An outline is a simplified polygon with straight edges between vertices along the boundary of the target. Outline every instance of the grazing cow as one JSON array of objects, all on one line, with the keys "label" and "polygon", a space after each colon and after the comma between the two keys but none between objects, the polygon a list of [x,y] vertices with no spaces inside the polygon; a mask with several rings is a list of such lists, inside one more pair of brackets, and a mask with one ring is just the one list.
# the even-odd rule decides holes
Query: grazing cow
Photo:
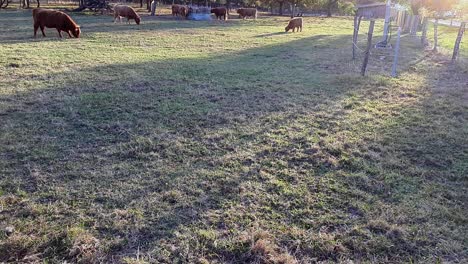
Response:
[{"label": "grazing cow", "polygon": [[240,8],[236,10],[239,15],[239,18],[245,19],[247,17],[253,17],[255,20],[257,17],[257,9],[255,8]]},{"label": "grazing cow", "polygon": [[46,36],[44,30],[45,27],[50,28],[56,28],[61,39],[62,37],[61,31],[66,32],[71,39],[72,35],[76,38],[79,38],[81,32],[80,27],[74,22],[72,18],[65,13],[60,11],[51,10],[47,9],[37,8],[32,11],[33,16],[34,26],[34,37],[36,37],[37,31],[40,26],[40,28],[44,37]]},{"label": "grazing cow", "polygon": [[179,16],[184,17],[188,16],[189,10],[188,6],[175,4],[173,5],[172,6],[172,15],[175,16]]},{"label": "grazing cow", "polygon": [[296,27],[298,32],[299,32],[299,28],[302,33],[303,21],[301,17],[297,17],[292,19],[291,19],[288,24],[285,28],[286,33],[287,32],[292,29],[292,32],[295,32]]},{"label": "grazing cow", "polygon": [[216,7],[211,9],[211,13],[214,13],[217,19],[221,19],[226,20],[228,19],[228,14],[229,16],[228,9],[225,7]]},{"label": "grazing cow", "polygon": [[179,8],[179,12],[180,16],[185,18],[186,17],[187,17],[189,13],[189,9],[188,6],[180,6]]},{"label": "grazing cow", "polygon": [[141,20],[140,16],[136,13],[132,7],[124,5],[118,5],[114,7],[114,23],[115,23],[117,18],[119,18],[120,23],[121,21],[122,16],[123,17],[127,18],[127,22],[130,23],[129,20],[132,19],[136,22],[137,25],[139,25]]},{"label": "grazing cow", "polygon": [[177,16],[179,12],[179,6],[181,6],[177,4],[173,4],[171,7],[172,12],[172,16]]}]

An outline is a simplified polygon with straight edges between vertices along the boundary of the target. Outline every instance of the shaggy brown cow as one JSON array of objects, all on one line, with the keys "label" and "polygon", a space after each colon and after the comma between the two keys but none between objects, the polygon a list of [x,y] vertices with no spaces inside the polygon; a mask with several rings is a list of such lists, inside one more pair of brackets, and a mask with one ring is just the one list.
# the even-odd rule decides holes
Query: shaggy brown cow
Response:
[{"label": "shaggy brown cow", "polygon": [[287,32],[292,29],[292,32],[295,32],[296,27],[298,32],[299,32],[299,28],[302,33],[303,21],[301,17],[297,17],[292,19],[291,19],[288,24],[285,28],[286,33]]},{"label": "shaggy brown cow", "polygon": [[211,13],[214,13],[217,19],[221,19],[226,20],[228,19],[228,14],[229,16],[228,9],[225,7],[216,7],[211,9]]},{"label": "shaggy brown cow", "polygon": [[257,17],[257,9],[255,8],[240,8],[236,10],[239,15],[239,18],[245,19],[247,17],[253,17],[255,20]]},{"label": "shaggy brown cow", "polygon": [[189,9],[187,6],[175,4],[173,5],[172,6],[172,14],[173,16],[177,16],[186,17],[188,15]]},{"label": "shaggy brown cow", "polygon": [[140,16],[136,13],[132,7],[124,5],[118,5],[114,7],[114,23],[115,23],[117,18],[119,18],[120,23],[121,21],[122,16],[123,17],[127,18],[127,22],[130,23],[129,20],[132,19],[136,22],[137,25],[139,25],[141,20]]},{"label": "shaggy brown cow", "polygon": [[186,6],[183,6],[179,7],[179,12],[180,16],[185,18],[186,17],[187,17],[189,12],[189,8]]},{"label": "shaggy brown cow", "polygon": [[34,37],[36,37],[38,28],[40,27],[44,37],[46,36],[44,30],[45,27],[50,28],[56,28],[61,39],[62,37],[61,31],[66,32],[71,39],[71,33],[75,38],[79,38],[81,31],[79,26],[74,22],[70,16],[63,12],[58,11],[39,8],[35,8],[32,13],[33,14],[34,28]]},{"label": "shaggy brown cow", "polygon": [[176,4],[175,4],[171,6],[172,14],[172,16],[177,16],[179,12],[179,9],[180,5]]}]

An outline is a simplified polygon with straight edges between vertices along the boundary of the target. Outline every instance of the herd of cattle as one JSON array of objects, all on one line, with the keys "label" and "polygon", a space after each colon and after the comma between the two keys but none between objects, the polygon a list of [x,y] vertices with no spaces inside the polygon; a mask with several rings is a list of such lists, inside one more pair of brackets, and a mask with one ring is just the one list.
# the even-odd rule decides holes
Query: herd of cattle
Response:
[{"label": "herd of cattle", "polygon": [[[34,24],[34,37],[36,37],[37,30],[40,28],[43,36],[45,37],[45,33],[44,31],[45,27],[50,28],[55,28],[58,32],[60,38],[62,38],[62,31],[67,33],[71,39],[71,37],[79,38],[81,32],[80,27],[74,22],[72,18],[65,13],[60,11],[38,8],[37,8],[32,11]],[[134,20],[139,25],[141,20],[140,16],[134,11],[132,7],[124,5],[118,5],[114,7],[114,24],[118,17],[120,22],[121,22],[122,17],[127,18],[128,24],[130,20]],[[194,12],[192,8],[184,5],[172,5],[172,15],[175,16],[188,17],[193,12]],[[287,33],[290,29],[295,33],[295,29],[302,31],[303,23],[302,18],[298,17],[291,19],[285,29]],[[257,18],[257,12],[256,8],[238,8],[237,12],[240,18],[244,19],[248,17]],[[216,18],[227,20],[229,13],[228,9],[224,7],[211,8],[211,13],[215,14]]]},{"label": "herd of cattle", "polygon": [[[172,15],[175,16],[179,16],[185,18],[189,17],[191,13],[197,12],[197,10],[195,10],[191,7],[185,5],[173,4],[171,10],[172,8]],[[216,16],[217,19],[223,20],[227,20],[229,15],[229,11],[228,8],[224,7],[214,7],[216,8],[211,8],[209,11]],[[239,18],[245,19],[246,18],[251,17],[255,19],[257,18],[257,9],[255,8],[240,8],[236,10],[239,15]]]}]

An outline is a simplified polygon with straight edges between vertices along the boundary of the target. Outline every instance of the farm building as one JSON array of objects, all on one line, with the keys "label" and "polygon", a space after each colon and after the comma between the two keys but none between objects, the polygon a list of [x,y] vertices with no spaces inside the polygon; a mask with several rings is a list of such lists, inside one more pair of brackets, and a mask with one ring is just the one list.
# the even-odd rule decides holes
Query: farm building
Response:
[{"label": "farm building", "polygon": [[356,16],[360,17],[369,18],[367,19],[373,18],[377,19],[378,18],[385,18],[386,10],[386,3],[372,3],[370,4],[356,5],[357,10],[356,11]]}]

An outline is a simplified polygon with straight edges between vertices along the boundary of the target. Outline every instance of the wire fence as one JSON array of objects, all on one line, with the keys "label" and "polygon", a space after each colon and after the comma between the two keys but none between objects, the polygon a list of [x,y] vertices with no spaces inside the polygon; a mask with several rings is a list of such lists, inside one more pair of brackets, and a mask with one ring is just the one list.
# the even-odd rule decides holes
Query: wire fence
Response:
[{"label": "wire fence", "polygon": [[[422,41],[422,24],[414,28],[414,30],[402,30],[400,41],[402,45],[395,57],[395,45],[397,41],[397,34],[398,28],[397,23],[393,23],[390,28],[386,47],[377,47],[376,44],[383,40],[383,29],[381,25],[376,25],[373,35],[372,42],[372,46],[370,50],[368,61],[368,74],[391,74],[392,66],[396,57],[398,61],[398,71],[402,72],[406,71],[411,67],[421,61],[421,59],[427,55],[427,50],[433,49],[434,29],[430,26],[427,27],[426,41]],[[365,52],[367,45],[368,33],[368,25],[367,21],[362,21],[365,22],[361,24],[356,43],[351,38],[351,44],[350,48],[353,48],[355,57],[352,64],[353,71],[359,71],[362,65],[365,56]],[[454,28],[453,30],[439,31],[438,35],[439,43],[441,39],[444,45],[438,49],[439,53],[446,55],[451,55],[456,41],[458,29]],[[466,37],[461,46],[466,45],[464,50],[460,52],[459,61],[464,64],[468,59],[466,52],[468,41]]]}]

